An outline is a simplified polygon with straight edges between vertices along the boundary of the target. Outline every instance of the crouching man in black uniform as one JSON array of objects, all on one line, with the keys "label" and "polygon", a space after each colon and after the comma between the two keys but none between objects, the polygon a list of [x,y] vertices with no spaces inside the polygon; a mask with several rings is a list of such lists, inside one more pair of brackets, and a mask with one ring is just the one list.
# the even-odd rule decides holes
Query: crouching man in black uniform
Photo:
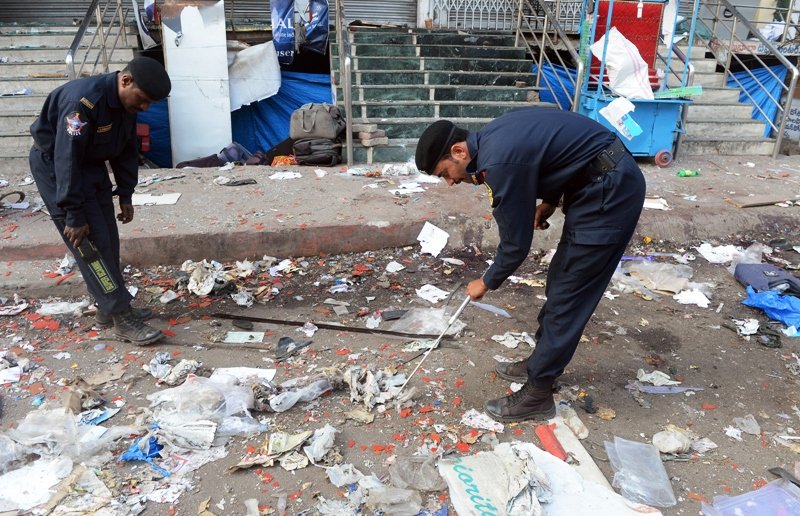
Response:
[{"label": "crouching man in black uniform", "polygon": [[416,152],[416,164],[419,170],[443,178],[450,186],[465,181],[486,186],[500,238],[494,262],[483,276],[468,283],[467,292],[472,299],[480,299],[489,290],[497,289],[523,262],[530,250],[534,229],[547,229],[549,219],[562,198],[565,217],[563,232],[547,276],[546,301],[538,314],[537,347],[527,360],[495,366],[498,375],[509,381],[526,383],[517,393],[486,402],[485,409],[495,419],[508,422],[536,419],[548,419],[556,415],[552,388],[574,354],[584,329],[601,298],[638,222],[645,195],[645,180],[638,166],[617,137],[598,123],[578,114],[545,108],[525,108],[500,116],[476,133],[471,133],[445,120],[436,121],[421,135]]},{"label": "crouching man in black uniform", "polygon": [[[29,157],[33,177],[52,219],[70,251],[74,254],[90,294],[98,305],[96,320],[102,326],[113,324],[118,339],[141,345],[150,344],[162,337],[162,332],[147,325],[143,321],[151,316],[150,310],[131,308],[132,297],[126,289],[120,269],[120,247],[117,220],[125,224],[133,220],[132,194],[138,181],[138,156],[136,130],[136,113],[146,110],[152,102],[165,98],[171,89],[170,79],[160,63],[150,58],[140,57],[132,60],[123,71],[74,80],[59,87],[48,95],[38,119],[31,127],[34,144]],[[113,191],[105,161],[110,163],[116,185]],[[115,216],[113,195],[118,196],[120,213]]]}]

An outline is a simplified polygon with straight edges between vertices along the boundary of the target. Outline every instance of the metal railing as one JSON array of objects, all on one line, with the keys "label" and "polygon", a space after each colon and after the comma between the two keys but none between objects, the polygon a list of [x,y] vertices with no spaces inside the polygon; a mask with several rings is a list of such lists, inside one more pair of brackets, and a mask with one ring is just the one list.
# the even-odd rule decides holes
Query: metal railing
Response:
[{"label": "metal railing", "polygon": [[[581,90],[581,84],[584,74],[584,64],[575,48],[548,4],[538,0],[519,0],[517,8],[515,39],[515,46],[523,44],[536,63],[537,68],[536,79],[536,87],[541,87],[541,80],[544,79],[545,86],[550,92],[560,109],[576,111]],[[541,71],[545,62],[550,69],[555,69],[554,61],[566,71],[567,79],[562,79],[561,74],[556,73],[552,79]],[[571,105],[562,105],[561,97],[571,98]],[[565,61],[560,50],[567,52],[570,62]],[[530,44],[526,36],[527,34],[533,39],[534,45]],[[570,72],[573,68],[576,72],[574,76]],[[558,1],[555,8],[559,9]]]},{"label": "metal railing", "polygon": [[[704,0],[697,24],[712,35],[708,45],[723,69],[725,83],[729,76],[744,95],[750,100],[754,107],[769,126],[776,141],[772,157],[776,158],[780,152],[785,127],[798,78],[798,69],[769,41],[727,0]],[[731,66],[746,73],[746,77],[757,85],[764,94],[766,101],[762,108],[743,84],[741,79],[731,72]],[[755,73],[756,70],[763,70],[780,85],[780,93],[775,96]],[[785,67],[789,78],[787,82],[775,73],[768,65],[765,59],[776,61]],[[737,34],[742,26],[750,39],[746,40]],[[754,51],[752,45],[756,41],[764,53]],[[765,112],[773,108],[777,111],[773,118]]]},{"label": "metal railing", "polygon": [[[341,84],[345,113],[346,125],[346,157],[348,166],[352,166],[353,162],[352,108],[352,54],[344,11],[343,0],[335,0],[336,27],[339,64],[339,80]],[[334,82],[334,99],[336,99],[336,87]]]},{"label": "metal railing", "polygon": [[[109,64],[114,51],[121,40],[123,48],[128,46],[126,28],[128,9],[123,9],[123,0],[104,0],[102,8],[99,0],[92,0],[74,38],[65,59],[67,77],[71,80],[84,75],[93,75],[98,73],[98,66],[102,65],[101,73],[109,72]],[[87,46],[81,47],[92,19],[97,23]],[[97,50],[93,62],[89,61],[92,50]],[[87,60],[92,69],[83,70],[87,65]],[[80,50],[82,57],[77,56]]]}]

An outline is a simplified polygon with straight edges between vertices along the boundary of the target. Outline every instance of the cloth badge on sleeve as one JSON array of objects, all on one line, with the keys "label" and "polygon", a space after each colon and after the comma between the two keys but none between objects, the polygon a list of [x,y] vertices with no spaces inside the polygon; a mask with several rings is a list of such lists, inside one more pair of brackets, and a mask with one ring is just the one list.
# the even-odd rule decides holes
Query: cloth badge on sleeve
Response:
[{"label": "cloth badge on sleeve", "polygon": [[81,121],[80,116],[78,112],[74,112],[66,117],[66,127],[67,131],[70,136],[78,136],[81,134],[83,126],[88,122]]}]

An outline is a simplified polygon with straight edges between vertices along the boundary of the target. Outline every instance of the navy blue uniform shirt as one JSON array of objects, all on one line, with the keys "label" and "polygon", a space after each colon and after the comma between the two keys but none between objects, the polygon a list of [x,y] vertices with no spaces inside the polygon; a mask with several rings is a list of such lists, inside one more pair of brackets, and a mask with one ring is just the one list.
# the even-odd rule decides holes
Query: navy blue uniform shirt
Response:
[{"label": "navy blue uniform shirt", "polygon": [[66,225],[74,227],[84,226],[86,222],[82,207],[84,199],[94,195],[97,191],[111,187],[105,164],[106,160],[110,162],[116,184],[116,193],[121,204],[131,204],[131,198],[138,179],[138,153],[136,143],[136,115],[127,112],[120,103],[117,87],[117,72],[70,81],[59,87],[48,95],[38,119],[31,125],[31,131],[36,147],[45,154],[52,157],[57,191],[55,204],[66,211]]},{"label": "navy blue uniform shirt", "polygon": [[513,111],[498,117],[479,131],[468,135],[467,144],[472,160],[468,167],[470,173],[485,173],[484,183],[488,189],[493,215],[498,225],[500,240],[494,262],[482,277],[488,289],[497,289],[522,263],[529,253],[533,235],[533,222],[538,198],[555,206],[572,181],[580,178],[591,161],[615,139],[615,135],[598,123],[580,114],[542,107],[531,107]]}]

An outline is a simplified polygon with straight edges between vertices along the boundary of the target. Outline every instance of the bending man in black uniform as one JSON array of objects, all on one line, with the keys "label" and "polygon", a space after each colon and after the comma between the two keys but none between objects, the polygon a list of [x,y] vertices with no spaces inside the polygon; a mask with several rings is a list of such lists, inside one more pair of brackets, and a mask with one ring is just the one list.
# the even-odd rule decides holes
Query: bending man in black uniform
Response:
[{"label": "bending man in black uniform", "polygon": [[[38,119],[31,127],[34,144],[29,157],[33,177],[52,219],[70,251],[74,254],[90,294],[97,303],[97,322],[104,326],[113,324],[117,338],[140,345],[150,344],[162,337],[162,332],[147,325],[142,321],[151,316],[150,310],[131,308],[132,297],[126,289],[120,269],[120,248],[117,220],[125,224],[133,221],[134,211],[131,198],[138,179],[138,156],[136,130],[136,113],[148,109],[150,103],[166,97],[171,89],[169,77],[161,64],[151,58],[140,57],[132,60],[123,71],[75,80],[62,85],[48,95]],[[110,163],[116,185],[113,191],[105,161]],[[115,216],[113,195],[118,196],[120,213]]]},{"label": "bending man in black uniform", "polygon": [[450,186],[465,181],[486,186],[500,238],[494,262],[483,276],[468,283],[467,292],[472,299],[480,299],[489,290],[497,289],[523,262],[530,250],[534,229],[547,229],[549,219],[562,198],[565,221],[562,235],[548,272],[545,303],[538,314],[537,346],[528,360],[496,366],[496,372],[505,380],[526,383],[518,392],[485,403],[487,414],[500,421],[516,421],[552,418],[555,414],[553,387],[574,354],[584,328],[595,309],[636,227],[645,196],[645,181],[640,169],[617,137],[598,123],[578,114],[545,108],[526,108],[502,115],[477,132],[471,133],[445,120],[434,122],[421,136],[416,153],[416,165],[421,171],[443,178]]}]

